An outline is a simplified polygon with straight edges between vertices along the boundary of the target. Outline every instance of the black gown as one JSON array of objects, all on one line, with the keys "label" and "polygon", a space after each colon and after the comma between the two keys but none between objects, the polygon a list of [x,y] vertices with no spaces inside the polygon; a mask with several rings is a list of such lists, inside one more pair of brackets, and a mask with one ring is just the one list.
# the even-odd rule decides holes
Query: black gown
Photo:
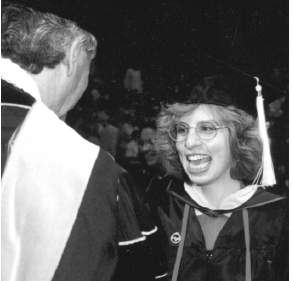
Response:
[{"label": "black gown", "polygon": [[234,209],[232,214],[221,230],[216,240],[213,250],[206,250],[204,236],[194,209],[198,209],[203,213],[213,217],[219,214],[197,204],[185,191],[182,183],[172,183],[165,196],[158,200],[157,214],[162,223],[164,235],[164,243],[167,249],[168,263],[168,280],[171,280],[179,244],[182,227],[183,214],[185,203],[190,206],[187,223],[187,229],[181,261],[177,280],[188,281],[240,281],[245,280],[246,256],[246,249],[242,209],[247,209],[250,233],[251,279],[255,281],[283,281],[288,280],[289,254],[289,246],[288,242],[289,236],[288,220],[289,216],[288,202],[286,198],[263,189],[258,189],[250,199],[238,208]]},{"label": "black gown", "polygon": [[[146,242],[155,232],[155,227],[143,206],[138,207],[139,197],[136,198],[135,187],[127,172],[117,164],[109,154],[101,149],[93,167],[88,183],[69,237],[52,281],[71,280],[71,281],[116,280],[155,280],[155,274],[151,266],[136,267],[137,264],[143,264],[152,258],[149,250],[149,246]],[[2,80],[2,104],[1,109],[2,122],[1,147],[2,175],[5,170],[5,165],[9,152],[9,142],[13,134],[21,125],[35,101],[31,96],[6,82]],[[119,269],[124,264],[128,264],[128,268],[124,268],[123,272]]]}]

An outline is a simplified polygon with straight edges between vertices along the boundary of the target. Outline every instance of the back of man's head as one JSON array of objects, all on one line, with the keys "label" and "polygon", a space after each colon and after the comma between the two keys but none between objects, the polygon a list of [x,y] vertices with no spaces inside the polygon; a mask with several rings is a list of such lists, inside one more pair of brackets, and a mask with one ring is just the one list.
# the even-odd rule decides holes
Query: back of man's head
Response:
[{"label": "back of man's head", "polygon": [[81,29],[72,21],[64,19],[52,14],[39,12],[27,7],[12,3],[6,2],[2,2],[1,7],[1,58],[8,58],[15,63],[28,72],[34,74],[39,74],[45,67],[53,69],[57,65],[65,58],[66,52],[76,38],[80,38],[81,44],[83,49],[88,52],[90,56],[94,57],[96,50],[97,42],[94,36],[88,32]]}]

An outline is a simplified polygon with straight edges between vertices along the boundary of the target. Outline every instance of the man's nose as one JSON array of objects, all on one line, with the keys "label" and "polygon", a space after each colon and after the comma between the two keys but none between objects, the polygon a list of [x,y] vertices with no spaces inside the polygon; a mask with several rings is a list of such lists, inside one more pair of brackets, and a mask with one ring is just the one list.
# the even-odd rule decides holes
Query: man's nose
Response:
[{"label": "man's nose", "polygon": [[144,143],[140,146],[140,150],[143,152],[150,150],[150,145],[146,142]]},{"label": "man's nose", "polygon": [[145,151],[149,150],[150,148],[148,144],[144,144],[142,147],[142,150]]}]

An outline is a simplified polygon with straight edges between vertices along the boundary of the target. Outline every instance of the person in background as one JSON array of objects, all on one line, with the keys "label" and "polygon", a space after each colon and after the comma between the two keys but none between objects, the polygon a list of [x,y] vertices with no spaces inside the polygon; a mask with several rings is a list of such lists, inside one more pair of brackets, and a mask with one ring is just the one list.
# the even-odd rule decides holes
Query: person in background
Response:
[{"label": "person in background", "polygon": [[[133,182],[125,170],[118,166],[110,155],[99,147],[85,140],[64,122],[67,113],[77,102],[87,86],[90,66],[96,52],[97,41],[93,35],[78,27],[76,23],[49,13],[44,13],[16,4],[2,1],[1,18],[1,56],[2,102],[1,106],[2,124],[2,191],[1,195],[2,237],[2,280],[8,281],[27,280],[39,281],[84,280],[121,280],[115,271],[121,260],[119,253],[128,247],[144,242],[147,236],[156,231],[147,213],[136,213],[143,208],[138,209],[134,192]],[[134,265],[124,273],[128,280],[154,280],[145,278],[145,273],[141,267],[139,273]],[[139,262],[139,255],[135,255],[136,261],[131,260],[131,254],[127,254],[127,261],[131,266],[133,262]]]},{"label": "person in background", "polygon": [[115,115],[113,111],[112,113],[111,106],[112,105],[106,105],[103,110],[99,110],[97,113],[97,116],[100,126],[99,136],[100,146],[105,150],[109,152],[114,158],[116,157],[116,153],[119,134],[119,130],[118,127],[119,127],[115,121]]},{"label": "person in background", "polygon": [[157,234],[153,235],[149,242],[156,258],[155,261],[155,266],[156,278],[160,280],[167,280],[167,261],[164,242],[162,231],[163,227],[160,220],[156,217],[156,210],[158,206],[160,197],[160,204],[163,204],[164,200],[168,198],[166,191],[169,186],[175,178],[167,175],[167,172],[161,162],[156,143],[157,133],[156,122],[155,121],[147,121],[141,124],[140,129],[139,138],[137,142],[140,153],[142,157],[141,158],[142,165],[133,173],[133,177],[136,181],[138,187],[143,188],[139,191],[144,200],[144,204],[146,204],[149,210],[154,223],[158,228]]},{"label": "person in background", "polygon": [[[204,78],[193,90],[187,99],[164,106],[157,120],[157,146],[168,174],[176,176],[180,181],[172,183],[168,190],[168,204],[158,205],[157,215],[163,224],[168,257],[168,280],[200,281],[211,280],[244,280],[249,281],[288,280],[289,257],[288,252],[288,199],[271,191],[258,177],[266,178],[262,161],[265,151],[264,140],[259,133],[260,127],[254,117],[241,109],[241,104],[236,104],[238,91],[229,84],[230,78],[222,76]],[[248,93],[244,99],[255,101]],[[252,87],[252,92],[257,94]]]},{"label": "person in background", "polygon": [[159,171],[158,172],[159,174],[163,173],[164,175],[165,171],[163,172],[161,171],[165,169],[162,169],[164,168],[158,165],[159,161],[159,156],[158,152],[156,148],[156,138],[157,134],[156,130],[156,126],[155,122],[148,122],[141,125],[141,127],[140,136],[138,142],[139,149],[142,154],[144,157],[146,165],[150,168],[153,168],[158,167]]},{"label": "person in background", "polygon": [[139,166],[140,162],[138,158],[139,156],[139,152],[136,141],[137,139],[138,128],[137,123],[135,116],[127,114],[122,114],[118,122],[119,126],[119,134],[117,144],[116,154],[115,158],[117,162],[131,174],[133,175]]},{"label": "person in background", "polygon": [[143,176],[139,175],[140,179],[144,181],[144,192],[146,196],[147,203],[152,205],[160,193],[164,193],[174,177],[168,176],[167,172],[165,168],[162,164],[156,143],[157,134],[156,121],[149,121],[143,124],[142,124],[140,133],[138,143],[139,150],[143,157],[142,162],[144,163]]}]

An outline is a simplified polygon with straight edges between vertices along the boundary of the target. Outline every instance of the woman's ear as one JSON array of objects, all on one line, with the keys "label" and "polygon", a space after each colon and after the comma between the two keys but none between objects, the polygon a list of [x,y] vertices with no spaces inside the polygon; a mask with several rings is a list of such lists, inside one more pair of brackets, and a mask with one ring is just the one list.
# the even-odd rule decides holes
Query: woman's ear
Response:
[{"label": "woman's ear", "polygon": [[68,48],[66,52],[66,56],[63,62],[66,66],[67,67],[66,74],[69,77],[73,74],[77,66],[78,58],[80,54],[81,46],[80,38],[76,38],[72,43],[70,47]]}]

